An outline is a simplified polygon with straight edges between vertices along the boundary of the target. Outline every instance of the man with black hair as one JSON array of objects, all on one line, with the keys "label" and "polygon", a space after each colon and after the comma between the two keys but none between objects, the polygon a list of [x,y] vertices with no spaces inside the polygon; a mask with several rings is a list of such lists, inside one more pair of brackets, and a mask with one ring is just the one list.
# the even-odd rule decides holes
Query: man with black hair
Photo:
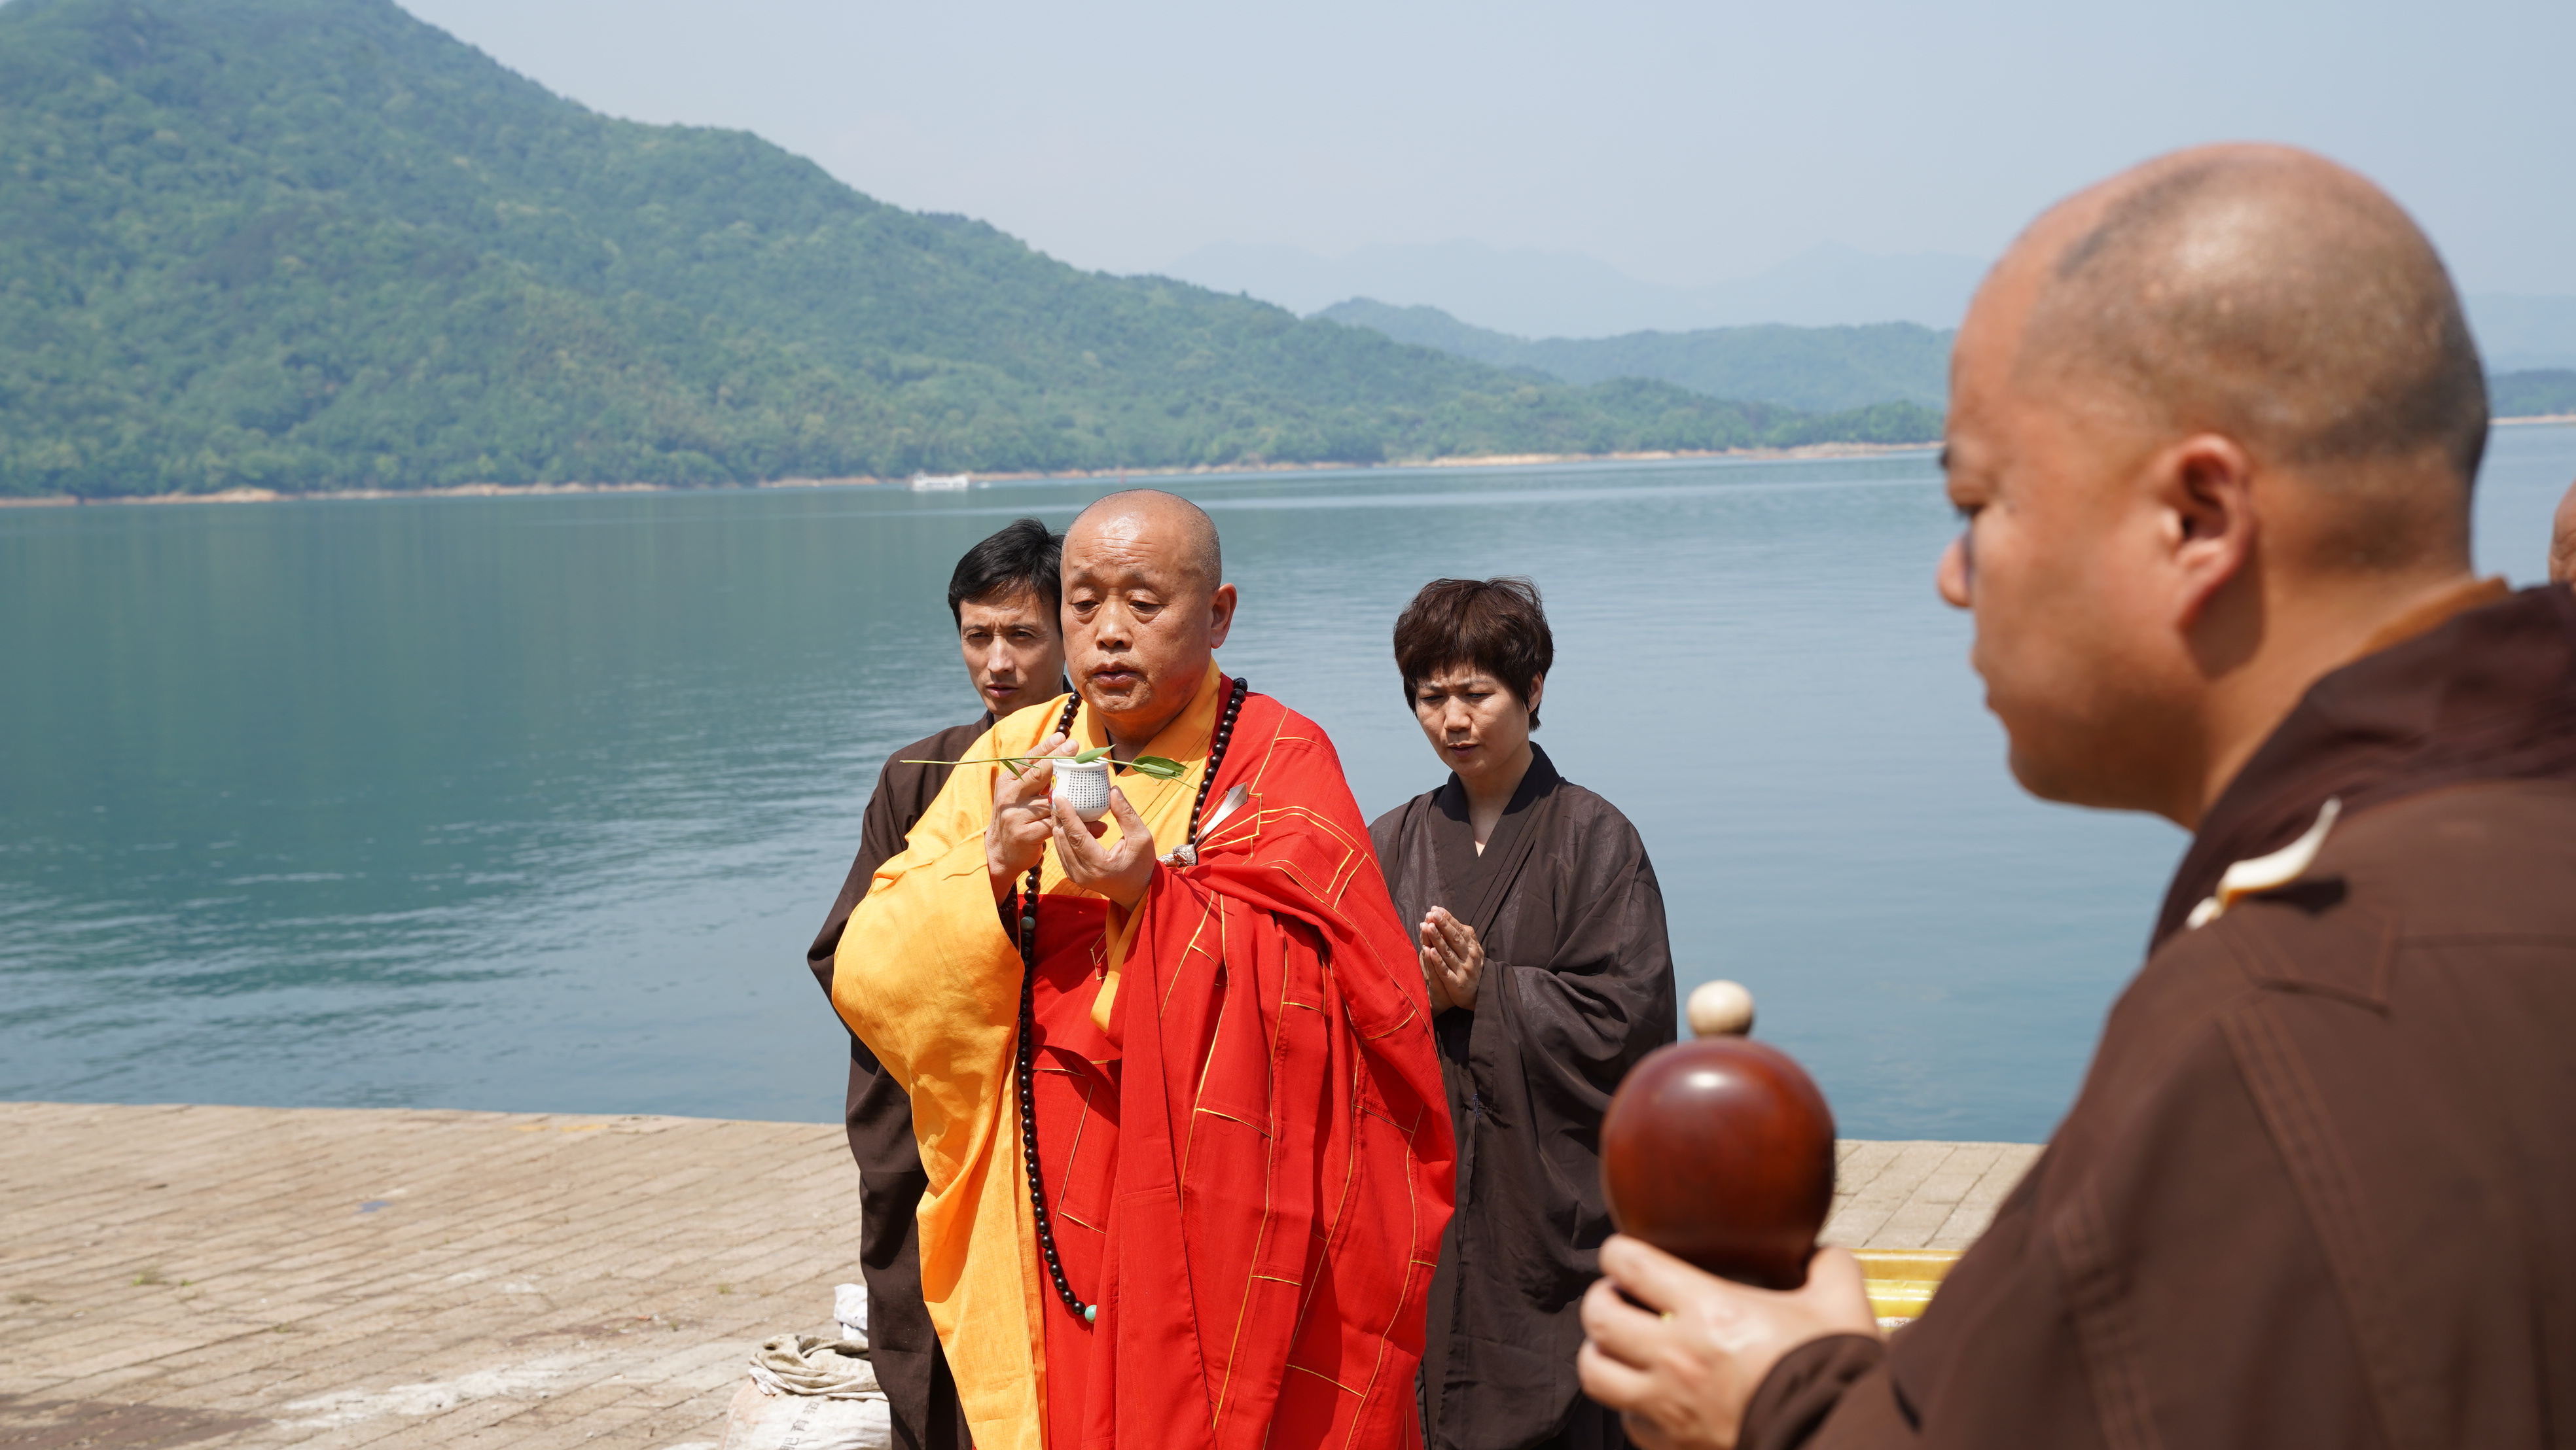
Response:
[{"label": "man with black hair", "polygon": [[[1037,519],[1022,518],[973,546],[957,564],[947,592],[967,670],[986,709],[977,717],[897,750],[884,766],[864,814],[861,847],[827,919],[808,951],[807,964],[829,997],[843,929],[879,865],[903,851],[907,835],[946,782],[951,767],[906,762],[958,760],[1001,716],[1064,694],[1064,645],[1059,615],[1061,538]],[[871,1358],[888,1398],[898,1445],[938,1450],[971,1445],[954,1384],[922,1298],[915,1212],[927,1183],[916,1146],[909,1098],[854,1034],[845,1115],[848,1142],[862,1174],[862,1268],[869,1293]]]}]

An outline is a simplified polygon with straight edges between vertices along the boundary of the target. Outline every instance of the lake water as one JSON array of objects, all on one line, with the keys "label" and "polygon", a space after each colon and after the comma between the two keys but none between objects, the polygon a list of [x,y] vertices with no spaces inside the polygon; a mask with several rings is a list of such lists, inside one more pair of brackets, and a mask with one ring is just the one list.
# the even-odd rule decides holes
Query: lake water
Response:
[{"label": "lake water", "polygon": [[[1017,513],[1062,524],[1110,483],[1061,480],[924,495],[889,488],[0,511],[0,1097],[838,1118],[844,1046],[800,955],[845,871],[875,769],[891,748],[973,713],[942,595],[955,556]],[[1752,986],[1764,1035],[1808,1062],[1851,1136],[2037,1140],[2065,1109],[2111,996],[2133,968],[2182,836],[2164,823],[2037,805],[2013,787],[1965,657],[1968,627],[1931,592],[1932,560],[1955,527],[1928,454],[1857,460],[1651,463],[1197,477],[1172,484],[1214,512],[1245,604],[1223,662],[1328,728],[1371,815],[1439,782],[1388,657],[1392,615],[1431,576],[1527,573],[1544,587],[1560,645],[1541,742],[1639,825],[1663,879],[1683,986],[1721,974]],[[2528,583],[2541,575],[2549,510],[2576,470],[2576,429],[2499,429],[2479,492],[2479,566]]]}]

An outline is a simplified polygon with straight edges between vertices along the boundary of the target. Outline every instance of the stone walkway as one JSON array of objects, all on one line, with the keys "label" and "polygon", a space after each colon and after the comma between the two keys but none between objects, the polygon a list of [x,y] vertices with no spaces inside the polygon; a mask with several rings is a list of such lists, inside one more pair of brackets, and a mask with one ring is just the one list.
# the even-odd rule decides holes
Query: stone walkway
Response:
[{"label": "stone walkway", "polygon": [[[837,1125],[389,1110],[300,1110],[0,1103],[0,1446],[10,1450],[232,1446],[714,1449],[751,1346],[774,1333],[828,1331],[834,1284],[856,1278],[855,1176]],[[1969,1242],[2036,1149],[2009,1145],[1846,1142],[1830,1240],[1856,1247],[1952,1248]]]},{"label": "stone walkway", "polygon": [[1835,1208],[1821,1237],[1824,1242],[1864,1250],[1964,1250],[1982,1233],[2002,1201],[2040,1153],[2037,1144],[1847,1141],[1839,1143]]}]

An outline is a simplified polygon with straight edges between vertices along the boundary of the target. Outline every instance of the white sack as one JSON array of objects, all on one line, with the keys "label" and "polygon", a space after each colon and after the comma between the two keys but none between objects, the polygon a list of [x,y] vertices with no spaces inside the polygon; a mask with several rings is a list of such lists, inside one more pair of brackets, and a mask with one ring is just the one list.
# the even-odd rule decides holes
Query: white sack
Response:
[{"label": "white sack", "polygon": [[847,1399],[765,1392],[760,1384],[746,1381],[732,1401],[721,1450],[891,1450],[892,1440],[889,1406],[883,1398]]},{"label": "white sack", "polygon": [[835,1341],[814,1336],[786,1335],[765,1340],[751,1357],[750,1370],[753,1381],[773,1393],[843,1399],[884,1398],[863,1342],[845,1340]]}]

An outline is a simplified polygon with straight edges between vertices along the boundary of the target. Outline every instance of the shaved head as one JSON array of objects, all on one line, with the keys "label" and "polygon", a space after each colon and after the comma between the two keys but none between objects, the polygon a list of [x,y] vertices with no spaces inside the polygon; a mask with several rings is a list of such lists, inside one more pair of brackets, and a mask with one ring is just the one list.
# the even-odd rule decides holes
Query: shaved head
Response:
[{"label": "shaved head", "polygon": [[2155,436],[2222,433],[2270,465],[2297,471],[2340,495],[2340,524],[2322,544],[2349,564],[2396,564],[2431,531],[2465,538],[2469,495],[2489,423],[2483,372],[2453,285],[2434,247],[2406,213],[2366,179],[2309,153],[2278,147],[2226,146],[2165,157],[2071,200],[2034,227],[2019,248],[2042,270],[2014,372],[2023,387],[2076,389]]},{"label": "shaved head", "polygon": [[1062,556],[1063,612],[1069,671],[1085,702],[1103,719],[1119,760],[1130,759],[1209,685],[1213,651],[1223,645],[1234,613],[1237,591],[1223,581],[1217,530],[1206,514],[1185,499],[1157,490],[1129,490],[1105,496],[1083,511],[1066,533]]},{"label": "shaved head", "polygon": [[1077,518],[1067,536],[1089,529],[1120,528],[1150,533],[1167,547],[1176,551],[1176,560],[1211,592],[1224,581],[1219,534],[1211,518],[1195,504],[1175,494],[1153,489],[1133,489],[1107,495],[1088,506]]},{"label": "shaved head", "polygon": [[2448,273],[2414,221],[2368,181],[2320,157],[2282,146],[2203,147],[2149,162],[2053,206],[2017,240],[1981,286],[1954,344],[1944,461],[1948,492],[1967,522],[1936,573],[1942,596],[1977,617],[1972,659],[2009,737],[2016,778],[2047,800],[2154,811],[2188,828],[2313,681],[2366,651],[2382,626],[2470,585],[2469,502],[2487,425],[2483,374]]}]

